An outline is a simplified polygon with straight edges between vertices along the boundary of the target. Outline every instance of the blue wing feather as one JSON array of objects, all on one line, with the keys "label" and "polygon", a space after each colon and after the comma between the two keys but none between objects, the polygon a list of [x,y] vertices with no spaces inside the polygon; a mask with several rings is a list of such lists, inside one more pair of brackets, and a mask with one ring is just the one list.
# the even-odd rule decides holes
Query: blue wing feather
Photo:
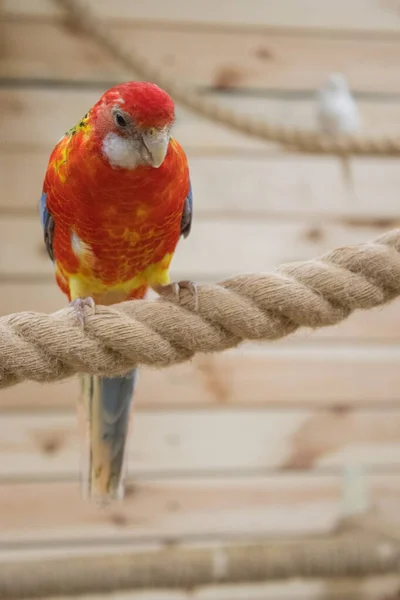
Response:
[{"label": "blue wing feather", "polygon": [[40,205],[40,216],[41,222],[44,232],[44,240],[48,254],[51,260],[54,261],[53,245],[54,227],[54,221],[52,217],[47,208],[46,197],[47,199],[47,194],[43,191],[41,196]]},{"label": "blue wing feather", "polygon": [[46,200],[47,194],[43,191],[41,196],[40,203],[40,217],[43,229],[45,228],[45,221],[47,217],[46,216],[48,213],[47,209]]},{"label": "blue wing feather", "polygon": [[181,234],[186,239],[190,233],[193,215],[193,194],[192,189],[191,182],[189,179],[189,189],[187,197],[186,196],[181,222]]}]

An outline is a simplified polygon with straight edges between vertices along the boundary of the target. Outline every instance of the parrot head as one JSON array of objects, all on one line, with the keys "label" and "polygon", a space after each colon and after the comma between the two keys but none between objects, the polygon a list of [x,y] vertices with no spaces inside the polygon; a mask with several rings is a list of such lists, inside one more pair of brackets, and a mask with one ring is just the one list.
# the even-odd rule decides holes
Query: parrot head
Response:
[{"label": "parrot head", "polygon": [[348,91],[348,85],[346,80],[344,76],[340,73],[331,73],[327,79],[325,86],[325,90],[331,92],[340,93]]},{"label": "parrot head", "polygon": [[139,165],[157,168],[161,166],[167,153],[171,130],[174,120],[174,104],[169,95],[155,84],[144,82],[128,82],[112,88],[104,93],[92,110],[89,118],[103,155],[113,168],[135,169]]}]

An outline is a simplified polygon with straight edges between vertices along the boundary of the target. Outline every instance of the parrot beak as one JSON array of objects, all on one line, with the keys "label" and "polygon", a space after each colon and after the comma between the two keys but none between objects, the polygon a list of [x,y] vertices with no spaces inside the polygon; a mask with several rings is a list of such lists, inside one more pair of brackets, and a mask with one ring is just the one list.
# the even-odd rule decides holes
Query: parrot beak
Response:
[{"label": "parrot beak", "polygon": [[154,134],[146,133],[143,134],[143,141],[147,149],[151,156],[151,165],[155,168],[159,168],[162,164],[164,160],[167,153],[169,142],[169,132],[163,131],[159,131]]}]

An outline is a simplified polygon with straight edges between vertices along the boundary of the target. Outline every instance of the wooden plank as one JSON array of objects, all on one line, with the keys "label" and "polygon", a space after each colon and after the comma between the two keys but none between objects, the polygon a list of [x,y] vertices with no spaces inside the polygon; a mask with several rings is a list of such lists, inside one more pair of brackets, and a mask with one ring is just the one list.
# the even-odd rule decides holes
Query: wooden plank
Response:
[{"label": "wooden plank", "polygon": [[[297,0],[269,0],[267,10],[263,0],[248,0],[245,5],[239,0],[226,0],[216,3],[211,0],[205,0],[200,4],[192,2],[183,4],[178,0],[170,0],[167,6],[158,0],[150,0],[145,3],[133,3],[126,0],[114,0],[113,4],[106,0],[87,0],[87,4],[93,8],[100,17],[121,20],[131,19],[168,22],[217,24],[222,26],[245,25],[260,27],[305,28],[314,30],[325,29],[337,29],[341,31],[365,31],[398,32],[400,25],[397,20],[396,4],[392,2],[381,2],[377,0],[352,0],[351,4],[343,0],[333,3],[329,0],[308,0],[300,4]],[[62,14],[50,0],[3,0],[3,15],[40,16],[48,17]]]},{"label": "wooden plank", "polygon": [[224,585],[200,587],[187,591],[175,590],[171,591],[155,590],[119,592],[103,595],[87,595],[80,597],[65,596],[54,598],[47,597],[39,600],[278,600],[330,600],[380,600],[384,598],[388,600],[394,600],[400,585],[400,577],[396,575],[381,575],[360,578],[310,579],[305,580],[297,579],[288,581],[269,583]]},{"label": "wooden plank", "polygon": [[[123,540],[142,543],[151,540],[176,542],[198,538],[220,540],[227,536],[290,536],[328,533],[335,529],[342,516],[342,482],[339,476],[323,476],[319,477],[289,475],[282,477],[205,479],[207,478],[138,481],[128,488],[124,502],[100,509],[91,503],[82,501],[77,483],[39,483],[5,484],[0,486],[0,524],[2,533],[0,547],[8,552],[22,550],[30,544],[44,549],[50,544],[53,550],[74,543],[83,550],[87,545],[101,545],[103,549]],[[388,475],[375,475],[368,478],[371,501],[389,518],[397,513],[400,491],[398,471]]]},{"label": "wooden plank", "polygon": [[[98,89],[89,91],[78,91],[71,89],[20,89],[16,88],[0,90],[0,136],[2,148],[8,148],[8,145],[26,144],[36,147],[51,147],[56,144],[62,134],[81,118],[84,113],[96,102],[105,90],[104,86]],[[191,115],[186,110],[177,110],[177,115],[174,131],[174,135],[186,149],[207,149],[212,148],[219,151],[237,146],[242,149],[266,149],[267,144],[218,125],[207,119]]]},{"label": "wooden plank", "polygon": [[[211,411],[197,410],[139,411],[135,413],[129,453],[129,469],[132,476],[165,473],[211,473],[271,470],[310,469],[334,471],[341,470],[348,463],[366,464],[373,469],[385,469],[400,466],[400,410],[361,410],[346,408],[318,411],[303,409],[238,410],[225,408]],[[4,479],[45,477],[76,478],[79,472],[80,456],[79,430],[75,413],[65,412],[43,413],[25,412],[20,414],[6,413],[1,415],[2,435],[0,441],[0,477]]]},{"label": "wooden plank", "polygon": [[[224,157],[220,156],[198,156],[189,154],[192,185],[195,192],[196,218],[208,218],[215,215],[243,218],[254,216],[268,218],[272,215],[295,215],[306,220],[319,215],[328,218],[356,215],[360,220],[363,213],[366,219],[382,217],[386,209],[390,215],[396,214],[394,200],[377,206],[367,195],[366,202],[363,197],[360,205],[349,201],[349,196],[341,180],[340,166],[337,159],[325,156],[315,157],[296,155]],[[38,202],[49,157],[50,150],[33,151],[16,148],[0,152],[0,168],[2,175],[0,186],[0,209],[38,212]],[[397,165],[393,160],[392,168],[386,169],[391,177],[391,184],[395,184],[397,177],[400,182]],[[384,181],[378,168],[377,178],[380,185]],[[289,170],[292,177],[285,176]]]},{"label": "wooden plank", "polygon": [[[292,219],[263,222],[255,218],[244,221],[216,218],[215,219],[198,221],[188,239],[180,242],[171,267],[171,277],[176,280],[189,278],[212,281],[241,272],[259,272],[274,268],[281,263],[310,259],[342,245],[363,243],[376,237],[387,230],[386,223],[378,223],[374,226],[361,225],[356,227],[345,224],[310,224],[298,222]],[[0,277],[23,277],[46,276],[51,280],[53,275],[53,266],[45,251],[41,226],[38,218],[3,215],[0,221]]]},{"label": "wooden plank", "polygon": [[[77,35],[76,31],[61,22],[33,21],[17,20],[1,21],[2,43],[2,51],[0,59],[0,77],[21,78],[41,78],[95,81],[102,80],[107,82],[125,78],[129,79],[132,75],[122,68],[117,60],[112,59],[110,54],[84,35]],[[140,27],[134,27],[135,32],[140,32]]]},{"label": "wooden plank", "polygon": [[[397,158],[377,159],[368,157],[353,159],[351,164],[355,191],[352,195],[344,184],[340,165],[336,158],[325,156],[306,156],[291,154],[240,156],[199,156],[189,152],[189,159],[192,183],[195,195],[196,221],[219,217],[234,219],[269,219],[279,217],[287,217],[306,222],[335,221],[357,225],[380,223],[388,228],[396,226],[400,219],[397,192],[400,186],[400,175]],[[29,150],[21,147],[0,151],[0,169],[2,176],[0,183],[0,210],[7,212],[21,212],[38,214],[38,203],[50,150]]]},{"label": "wooden plank", "polygon": [[[271,347],[244,346],[237,350],[211,356],[199,356],[189,363],[161,370],[142,369],[136,392],[135,401],[136,410],[170,409],[179,407],[189,410],[201,408],[241,407],[245,408],[260,407],[283,409],[290,407],[336,407],[338,411],[360,406],[383,409],[400,405],[400,357],[396,349],[383,346],[313,346],[311,338],[307,344],[275,344]],[[25,383],[0,391],[0,408],[18,410],[27,409],[36,410],[46,408],[57,410],[74,407],[79,393],[78,383],[75,378],[61,383],[41,385],[32,383]]]},{"label": "wooden plank", "polygon": [[[100,86],[94,90],[58,89],[16,88],[0,89],[0,129],[2,150],[10,151],[10,147],[28,146],[32,148],[45,148],[50,151],[62,134],[81,118],[84,113],[97,101],[106,88]],[[177,117],[173,133],[187,151],[222,153],[237,153],[272,150],[273,145],[238,133],[178,107],[176,113]],[[211,94],[213,98],[238,112],[277,123],[315,129],[316,106],[313,98],[267,97],[222,94]],[[400,103],[396,100],[381,102],[369,100],[359,101],[360,111],[364,128],[370,134],[393,134],[400,119]]]},{"label": "wooden plank", "polygon": [[[396,76],[400,45],[398,39],[339,39],[337,35],[314,38],[296,31],[292,34],[271,31],[263,33],[250,32],[246,29],[238,30],[219,30],[176,25],[132,23],[110,24],[112,34],[119,38],[128,51],[144,54],[152,64],[162,66],[164,72],[189,84],[200,86],[292,90],[317,89],[330,71],[339,71],[344,73],[355,90],[382,93],[399,93],[400,85]],[[61,22],[10,20],[2,23],[2,55],[0,59],[0,72],[2,77],[75,81],[101,81],[107,83],[132,78],[132,73],[126,70],[103,49],[84,35],[79,35]],[[68,55],[68,62],[62,59]]]}]

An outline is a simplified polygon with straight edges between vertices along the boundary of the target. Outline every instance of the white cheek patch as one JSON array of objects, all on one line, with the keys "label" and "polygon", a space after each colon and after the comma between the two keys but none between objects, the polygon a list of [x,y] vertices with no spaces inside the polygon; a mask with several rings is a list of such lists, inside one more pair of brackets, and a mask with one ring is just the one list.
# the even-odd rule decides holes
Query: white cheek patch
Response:
[{"label": "white cheek patch", "polygon": [[110,132],[104,137],[102,148],[104,154],[108,159],[112,168],[118,168],[133,169],[137,166],[138,160],[137,151],[132,140],[120,136],[114,132]]}]

